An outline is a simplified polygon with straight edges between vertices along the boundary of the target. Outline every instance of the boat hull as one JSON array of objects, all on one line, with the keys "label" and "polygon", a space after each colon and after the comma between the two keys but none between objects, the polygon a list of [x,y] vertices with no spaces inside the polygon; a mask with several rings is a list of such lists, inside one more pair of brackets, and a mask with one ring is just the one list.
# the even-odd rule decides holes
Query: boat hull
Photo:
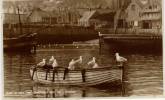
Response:
[{"label": "boat hull", "polygon": [[122,69],[120,68],[101,68],[91,69],[87,69],[86,68],[85,73],[83,78],[82,70],[69,70],[69,71],[66,75],[64,80],[64,76],[65,70],[58,70],[57,73],[54,74],[54,82],[53,79],[53,70],[50,70],[49,73],[48,72],[46,76],[46,71],[41,69],[37,69],[35,72],[33,67],[30,70],[30,74],[34,81],[37,82],[45,84],[49,84],[62,85],[71,85],[86,86],[90,86],[97,85],[108,82],[112,82],[120,80],[121,82],[122,78]]},{"label": "boat hull", "polygon": [[108,48],[110,51],[115,52],[149,52],[147,53],[152,52],[162,53],[162,36],[160,35],[107,35],[102,37],[103,45],[102,43],[103,48],[105,46],[109,46],[105,48]]},{"label": "boat hull", "polygon": [[37,34],[31,34],[27,36],[25,36],[14,38],[4,38],[3,43],[4,52],[5,51],[30,51],[34,46],[35,48],[36,43],[37,44],[35,35]]}]

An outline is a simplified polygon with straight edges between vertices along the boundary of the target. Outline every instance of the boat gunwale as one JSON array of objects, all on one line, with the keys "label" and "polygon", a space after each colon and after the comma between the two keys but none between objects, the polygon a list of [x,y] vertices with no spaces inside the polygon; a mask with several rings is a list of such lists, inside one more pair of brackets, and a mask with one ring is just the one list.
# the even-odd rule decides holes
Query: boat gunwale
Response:
[{"label": "boat gunwale", "polygon": [[[109,67],[105,67],[93,68],[86,68],[71,70],[68,71],[72,73],[77,73],[78,71],[78,73],[82,71],[83,70],[85,70],[87,72],[100,71],[113,70],[118,70],[116,69],[122,70],[122,67],[124,66],[112,66],[114,67],[107,66]],[[33,69],[36,68],[38,72],[39,71],[46,71],[46,69],[39,67],[34,66],[30,67]],[[66,67],[57,67],[57,71],[59,72],[60,71],[65,71]],[[49,69],[49,72],[53,72],[53,69]],[[58,69],[61,68],[63,69]]]},{"label": "boat gunwale", "polygon": [[32,34],[24,34],[20,36],[16,37],[10,37],[12,38],[8,37],[4,37],[3,39],[4,41],[9,40],[14,40],[27,38],[32,38],[36,36],[38,34],[34,33],[30,33]]}]

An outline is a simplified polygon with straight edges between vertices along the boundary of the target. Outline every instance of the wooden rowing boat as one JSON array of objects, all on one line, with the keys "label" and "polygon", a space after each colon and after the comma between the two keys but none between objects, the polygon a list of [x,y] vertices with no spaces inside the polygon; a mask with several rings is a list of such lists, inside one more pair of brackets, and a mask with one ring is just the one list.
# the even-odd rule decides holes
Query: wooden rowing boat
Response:
[{"label": "wooden rowing boat", "polygon": [[122,81],[122,70],[121,66],[105,67],[101,68],[87,69],[83,69],[69,70],[66,68],[58,68],[54,70],[53,69],[49,69],[49,70],[41,68],[37,68],[34,66],[30,68],[30,75],[33,81],[41,83],[46,84],[65,85],[74,85],[83,86],[81,85],[90,86],[97,85],[108,82],[121,81]]}]

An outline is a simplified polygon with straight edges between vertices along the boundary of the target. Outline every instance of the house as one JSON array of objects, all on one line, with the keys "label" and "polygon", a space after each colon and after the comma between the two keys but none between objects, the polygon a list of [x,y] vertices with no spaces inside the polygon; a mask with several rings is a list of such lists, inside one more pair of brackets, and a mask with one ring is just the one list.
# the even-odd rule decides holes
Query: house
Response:
[{"label": "house", "polygon": [[129,5],[126,10],[126,18],[127,26],[128,28],[132,28],[149,29],[160,28],[161,26],[161,18],[162,20],[161,15],[162,17],[161,12],[161,0],[132,0],[132,1]]},{"label": "house", "polygon": [[[57,24],[57,17],[58,13],[55,11],[50,11],[46,13],[50,16],[44,17],[43,18],[43,23],[52,24]],[[45,20],[44,21],[44,19],[45,19]]]},{"label": "house", "polygon": [[43,12],[40,8],[36,8],[34,9],[33,9],[31,13],[30,13],[28,17],[30,19],[28,19],[30,23],[42,23],[47,21],[47,19],[46,18],[50,16],[44,11]]},{"label": "house", "polygon": [[19,14],[20,16],[21,23],[26,23],[27,21],[27,17],[29,9],[27,7],[26,3],[19,4],[19,7],[17,3],[10,1],[3,1],[3,18],[4,16],[3,20],[3,24],[16,24],[20,23],[19,18]]},{"label": "house", "polygon": [[97,15],[97,14],[96,10],[91,10],[84,12],[83,16],[79,19],[78,24],[80,26],[88,27],[93,26],[95,26],[97,24],[97,20],[93,19],[91,19]]},{"label": "house", "polygon": [[[27,14],[30,10],[28,7],[27,1],[26,3],[24,2],[19,2],[7,1],[3,1],[3,13],[17,14],[18,14],[18,9],[19,7],[19,14]],[[20,6],[18,6],[18,5],[19,5]]]},{"label": "house", "polygon": [[[3,25],[4,24],[19,24],[20,23],[19,18],[19,14],[11,13],[4,13]],[[27,14],[20,14],[20,17],[21,23],[27,23]]]},{"label": "house", "polygon": [[92,26],[97,27],[106,27],[113,28],[114,26],[114,20],[115,14],[114,10],[106,9],[94,9],[96,10],[91,10],[84,12],[83,17],[82,15],[82,19],[81,17],[79,21],[79,26],[83,26],[88,27]]},{"label": "house", "polygon": [[53,12],[48,12],[44,11],[39,8],[34,8],[36,9],[32,9],[34,10],[29,14],[28,19],[29,22],[35,24],[56,24],[57,22],[57,17],[55,13]]},{"label": "house", "polygon": [[96,28],[98,26],[102,27],[103,29],[103,27],[106,28],[106,27],[109,28],[113,28],[114,26],[114,21],[116,12],[112,10],[104,9],[100,10],[97,10],[98,14],[97,16],[93,17],[93,19],[97,20],[98,24],[97,22],[97,26],[95,24]]},{"label": "house", "polygon": [[80,13],[76,10],[74,9],[72,9],[69,13],[70,26],[71,25],[78,25],[78,21],[81,17]]},{"label": "house", "polygon": [[144,5],[138,0],[132,0],[132,1],[128,6],[126,10],[126,16],[127,28],[130,28],[139,27],[140,21],[141,21],[140,16],[140,14],[142,10],[145,5],[144,3]]},{"label": "house", "polygon": [[55,10],[57,17],[57,23],[60,24],[75,25],[77,25],[78,21],[78,18],[79,20],[81,16],[80,16],[79,12],[75,9],[70,8],[66,7],[62,7],[58,8],[57,10]]},{"label": "house", "polygon": [[141,10],[140,19],[142,23],[142,28],[147,29],[154,29],[161,28],[162,24],[162,16],[161,12],[162,14],[161,9],[162,9],[161,6],[161,0],[149,0],[148,4],[142,9],[144,10]]},{"label": "house", "polygon": [[57,14],[58,12],[57,23],[60,24],[69,24],[69,12],[67,8],[60,7],[59,9],[58,7]]}]

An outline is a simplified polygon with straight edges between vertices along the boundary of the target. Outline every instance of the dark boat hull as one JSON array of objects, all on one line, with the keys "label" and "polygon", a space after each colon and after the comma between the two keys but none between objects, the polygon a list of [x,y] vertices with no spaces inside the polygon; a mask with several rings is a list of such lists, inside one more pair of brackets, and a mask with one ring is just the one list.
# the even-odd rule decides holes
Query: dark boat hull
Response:
[{"label": "dark boat hull", "polygon": [[30,35],[14,38],[4,38],[3,43],[4,52],[5,51],[31,51],[36,45],[37,44],[35,35],[37,34],[31,34]]},{"label": "dark boat hull", "polygon": [[115,52],[136,52],[153,53],[162,53],[162,36],[160,35],[107,35],[103,36],[101,40],[102,40],[103,44],[102,42],[103,49],[104,47],[105,46],[109,46],[105,48],[108,48],[110,51]]},{"label": "dark boat hull", "polygon": [[[29,33],[29,32],[33,33],[37,32],[38,33],[37,36],[37,42],[40,44],[52,44],[56,43],[61,44],[65,44],[72,43],[76,41],[85,41],[98,38],[98,36],[97,32],[94,28],[88,27],[73,26],[69,26],[53,25],[39,25],[36,24],[32,25],[22,25],[22,29],[24,33]],[[10,35],[10,31],[9,28],[4,28],[4,35],[8,36]],[[19,33],[19,27],[17,28],[15,28],[15,32],[13,33]],[[19,34],[13,34],[17,36]]]}]

